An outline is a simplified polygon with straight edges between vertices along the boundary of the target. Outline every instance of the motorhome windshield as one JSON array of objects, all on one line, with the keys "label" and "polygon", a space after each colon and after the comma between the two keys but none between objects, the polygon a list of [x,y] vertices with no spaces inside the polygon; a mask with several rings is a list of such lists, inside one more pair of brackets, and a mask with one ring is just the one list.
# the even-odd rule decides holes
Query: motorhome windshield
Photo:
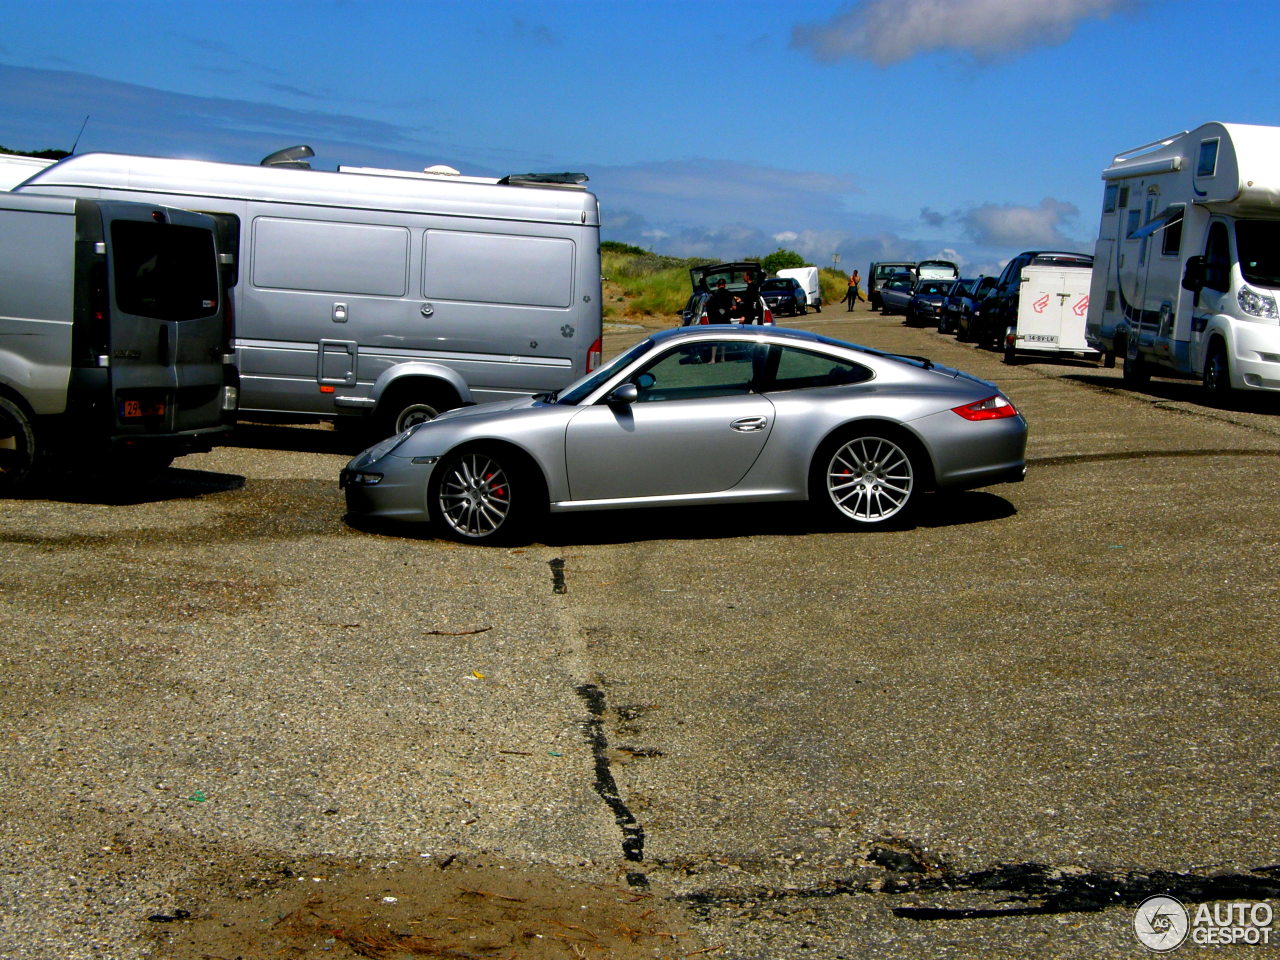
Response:
[{"label": "motorhome windshield", "polygon": [[1245,281],[1255,285],[1280,289],[1280,220],[1241,220],[1236,223],[1236,236],[1239,261]]}]

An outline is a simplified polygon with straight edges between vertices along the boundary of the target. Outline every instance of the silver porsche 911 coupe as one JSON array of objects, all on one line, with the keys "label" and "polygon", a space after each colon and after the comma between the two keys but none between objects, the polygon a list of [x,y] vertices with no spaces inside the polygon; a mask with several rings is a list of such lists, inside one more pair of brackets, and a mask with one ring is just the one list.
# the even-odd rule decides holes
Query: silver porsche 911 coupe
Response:
[{"label": "silver porsche 911 coupe", "polygon": [[760,326],[719,325],[679,328],[654,334],[559,393],[455,409],[372,446],[354,458],[340,474],[350,516],[436,523],[441,534],[469,543],[509,542],[524,536],[543,514],[609,508],[809,500],[831,519],[856,529],[904,522],[922,493],[1020,481],[1025,473],[1026,421],[993,384],[922,358],[894,355],[800,331]]}]

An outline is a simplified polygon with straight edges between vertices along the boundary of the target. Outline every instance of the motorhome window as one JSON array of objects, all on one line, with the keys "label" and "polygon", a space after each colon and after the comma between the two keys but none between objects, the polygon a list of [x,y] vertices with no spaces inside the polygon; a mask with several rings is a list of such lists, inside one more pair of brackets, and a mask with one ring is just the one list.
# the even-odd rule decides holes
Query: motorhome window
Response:
[{"label": "motorhome window", "polygon": [[427,230],[424,247],[423,294],[425,299],[562,308],[568,308],[573,301],[575,246],[572,240],[561,238],[534,237],[437,230]]},{"label": "motorhome window", "polygon": [[1183,218],[1179,215],[1170,221],[1163,231],[1162,237],[1161,256],[1176,256],[1180,253],[1182,236]]},{"label": "motorhome window", "polygon": [[113,277],[116,305],[125,313],[162,320],[181,321],[211,316],[217,312],[219,301],[218,273],[212,231],[203,228],[147,221],[117,220],[111,223]]},{"label": "motorhome window", "polygon": [[408,291],[409,229],[401,227],[259,217],[254,222],[254,256],[252,281],[255,287],[289,290],[394,297],[404,297]]},{"label": "motorhome window", "polygon": [[1228,236],[1226,226],[1222,221],[1216,221],[1211,224],[1206,244],[1204,285],[1218,291],[1228,291],[1230,284],[1230,269],[1231,261]]},{"label": "motorhome window", "polygon": [[1219,138],[1201,141],[1196,174],[1197,177],[1210,177],[1215,176],[1219,145]]},{"label": "motorhome window", "polygon": [[1243,220],[1236,223],[1237,250],[1242,273],[1246,282],[1265,287],[1280,288],[1280,220]]},{"label": "motorhome window", "polygon": [[1117,207],[1118,195],[1119,189],[1118,185],[1113,184],[1106,187],[1104,193],[1104,213],[1112,213],[1116,211]]},{"label": "motorhome window", "polygon": [[1129,192],[1129,186],[1122,186],[1119,191],[1118,208],[1123,209],[1128,206]]},{"label": "motorhome window", "polygon": [[1137,210],[1132,210],[1128,212],[1125,234],[1126,239],[1133,239],[1140,226],[1141,211]]}]

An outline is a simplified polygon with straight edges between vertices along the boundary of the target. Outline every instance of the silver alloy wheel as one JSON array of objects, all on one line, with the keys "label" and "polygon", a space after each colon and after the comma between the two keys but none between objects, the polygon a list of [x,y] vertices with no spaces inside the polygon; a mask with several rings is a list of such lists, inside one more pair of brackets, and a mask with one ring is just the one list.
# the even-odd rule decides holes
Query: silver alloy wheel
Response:
[{"label": "silver alloy wheel", "polygon": [[845,516],[862,523],[877,523],[885,521],[902,511],[912,497],[914,486],[914,469],[911,459],[902,447],[890,440],[875,435],[852,438],[836,450],[826,469],[826,489],[833,505]]},{"label": "silver alloy wheel", "polygon": [[447,461],[439,484],[437,498],[440,514],[450,528],[462,536],[473,539],[481,539],[495,535],[508,519],[512,504],[510,483],[508,473],[498,461],[483,453],[466,453]]}]

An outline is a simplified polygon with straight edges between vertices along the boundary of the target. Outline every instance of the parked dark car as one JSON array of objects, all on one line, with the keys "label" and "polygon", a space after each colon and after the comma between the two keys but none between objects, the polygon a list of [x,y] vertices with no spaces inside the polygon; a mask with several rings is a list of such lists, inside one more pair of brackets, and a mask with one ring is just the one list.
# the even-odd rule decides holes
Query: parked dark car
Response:
[{"label": "parked dark car", "polygon": [[908,325],[937,326],[941,315],[942,303],[955,285],[957,281],[953,279],[923,279],[917,281],[913,288],[911,297],[905,311],[905,321]]},{"label": "parked dark car", "polygon": [[775,317],[779,315],[799,316],[807,314],[807,295],[800,283],[793,277],[779,277],[765,280],[760,289],[761,295]]},{"label": "parked dark car", "polygon": [[958,328],[958,321],[962,308],[962,301],[968,294],[969,290],[976,286],[979,278],[963,278],[955,281],[947,295],[943,300],[937,323],[938,332],[942,334],[954,334]]},{"label": "parked dark car", "polygon": [[893,276],[881,284],[878,291],[879,305],[884,315],[905,314],[913,292],[916,281],[913,274],[905,273],[900,273]]},{"label": "parked dark car", "polygon": [[994,285],[983,298],[969,329],[970,338],[991,349],[1000,349],[1006,329],[1016,322],[1023,267],[1032,266],[1048,266],[1061,265],[1077,267],[1092,267],[1093,257],[1087,254],[1057,251],[1025,251],[1010,260]]},{"label": "parked dark car", "polygon": [[958,295],[959,312],[955,319],[954,331],[958,341],[973,341],[975,327],[979,325],[983,301],[997,283],[997,277],[979,277],[967,291]]},{"label": "parked dark car", "polygon": [[904,273],[910,275],[912,280],[915,280],[916,261],[882,261],[871,263],[865,280],[867,287],[867,296],[870,309],[874,311],[882,308],[881,290],[883,286],[896,277]]}]

